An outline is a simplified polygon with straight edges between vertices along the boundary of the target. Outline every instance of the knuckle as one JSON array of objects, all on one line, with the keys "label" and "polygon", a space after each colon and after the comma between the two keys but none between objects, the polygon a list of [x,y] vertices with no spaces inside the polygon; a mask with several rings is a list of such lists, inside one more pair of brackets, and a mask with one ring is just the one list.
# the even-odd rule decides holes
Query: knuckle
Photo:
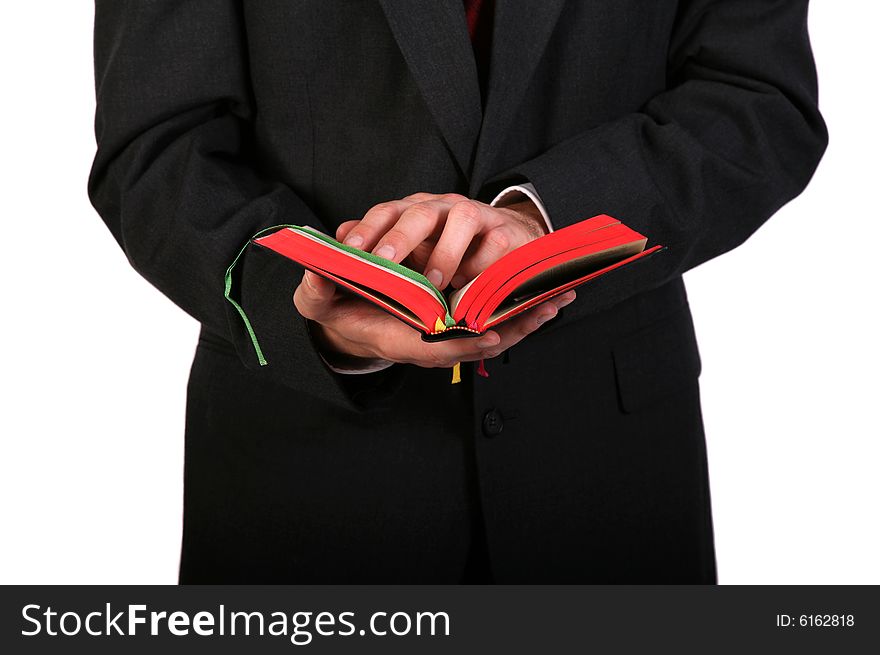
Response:
[{"label": "knuckle", "polygon": [[448,202],[456,202],[467,201],[468,199],[464,196],[460,194],[456,193],[445,193],[440,197],[444,200]]},{"label": "knuckle", "polygon": [[496,228],[489,231],[485,237],[487,245],[494,251],[506,252],[510,248],[511,242],[507,234],[503,230]]},{"label": "knuckle", "polygon": [[425,203],[418,203],[411,206],[404,211],[402,215],[402,219],[404,217],[421,221],[429,220],[433,218],[435,214],[435,212],[431,206]]},{"label": "knuckle", "polygon": [[304,318],[314,320],[317,318],[318,313],[313,304],[309,302],[299,294],[294,294],[294,306],[298,313]]},{"label": "knuckle", "polygon": [[426,192],[416,192],[418,193],[411,194],[403,198],[405,200],[410,200],[418,202],[424,201],[435,197],[434,195]]},{"label": "knuckle", "polygon": [[519,322],[517,332],[521,338],[528,335],[534,331],[539,327],[536,318],[533,314],[526,314]]},{"label": "knuckle", "polygon": [[480,209],[475,202],[468,200],[464,200],[454,204],[449,213],[450,217],[460,222],[476,224],[480,222],[481,214]]},{"label": "knuckle", "polygon": [[430,348],[425,351],[424,360],[433,368],[445,368],[449,358],[443,353],[438,350]]},{"label": "knuckle", "polygon": [[387,202],[383,202],[374,206],[371,211],[377,213],[389,213],[393,211],[394,207],[393,203]]},{"label": "knuckle", "polygon": [[394,205],[390,203],[380,203],[371,208],[364,216],[364,221],[377,220],[385,219],[394,215],[396,212]]},{"label": "knuckle", "polygon": [[453,205],[449,212],[451,214],[455,216],[460,216],[463,218],[480,218],[480,209],[473,200],[461,200]]}]

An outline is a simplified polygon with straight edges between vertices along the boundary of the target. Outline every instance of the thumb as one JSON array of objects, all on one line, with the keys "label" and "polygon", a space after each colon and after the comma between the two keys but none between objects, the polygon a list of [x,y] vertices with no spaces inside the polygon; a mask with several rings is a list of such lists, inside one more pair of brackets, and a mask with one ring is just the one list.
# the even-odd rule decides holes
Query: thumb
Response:
[{"label": "thumb", "polygon": [[300,284],[295,291],[293,299],[297,309],[304,317],[314,320],[319,321],[328,314],[331,308],[331,302],[335,294],[335,285],[330,281],[306,269]]}]

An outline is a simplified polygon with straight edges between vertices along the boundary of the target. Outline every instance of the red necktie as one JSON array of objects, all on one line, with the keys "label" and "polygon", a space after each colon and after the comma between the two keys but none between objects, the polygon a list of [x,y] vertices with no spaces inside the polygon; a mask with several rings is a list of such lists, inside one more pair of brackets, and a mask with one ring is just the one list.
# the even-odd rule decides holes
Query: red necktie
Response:
[{"label": "red necktie", "polygon": [[485,96],[486,77],[488,73],[492,36],[492,22],[494,11],[494,0],[464,0],[464,4],[469,35],[472,43],[479,76],[481,89]]}]

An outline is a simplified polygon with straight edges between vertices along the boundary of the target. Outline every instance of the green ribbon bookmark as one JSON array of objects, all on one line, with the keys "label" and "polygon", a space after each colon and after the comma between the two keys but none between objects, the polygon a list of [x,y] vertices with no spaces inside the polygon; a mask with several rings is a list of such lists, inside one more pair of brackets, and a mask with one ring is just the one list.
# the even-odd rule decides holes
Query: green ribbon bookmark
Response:
[{"label": "green ribbon bookmark", "polygon": [[310,226],[303,226],[284,224],[262,229],[251,237],[237,255],[226,271],[224,280],[225,284],[224,297],[236,310],[243,321],[254,348],[260,365],[264,366],[268,364],[251,323],[244,310],[238,302],[232,297],[233,271],[236,265],[245,251],[252,242],[267,233],[285,228],[290,228],[310,235],[328,243],[338,249],[395,272],[408,278],[430,289],[441,303],[446,310],[446,315],[443,321],[446,327],[455,327],[455,321],[450,314],[447,302],[441,291],[434,286],[425,276],[402,265],[377,256],[371,253],[346,245]]},{"label": "green ribbon bookmark", "polygon": [[225,272],[224,281],[224,297],[236,310],[243,321],[257,356],[260,366],[267,366],[268,362],[265,357],[251,323],[244,310],[238,302],[231,297],[233,272],[235,267],[243,254],[253,240],[269,232],[283,228],[295,226],[285,224],[264,228],[249,238]]}]

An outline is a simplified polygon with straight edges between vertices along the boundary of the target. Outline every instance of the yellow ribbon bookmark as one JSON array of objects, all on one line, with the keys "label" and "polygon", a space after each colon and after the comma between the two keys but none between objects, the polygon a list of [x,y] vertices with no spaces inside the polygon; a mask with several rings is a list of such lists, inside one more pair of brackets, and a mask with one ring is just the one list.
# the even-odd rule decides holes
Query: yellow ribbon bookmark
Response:
[{"label": "yellow ribbon bookmark", "polygon": [[457,362],[454,366],[452,370],[452,379],[451,384],[456,384],[461,382],[461,375],[460,371],[461,367],[460,362]]}]

